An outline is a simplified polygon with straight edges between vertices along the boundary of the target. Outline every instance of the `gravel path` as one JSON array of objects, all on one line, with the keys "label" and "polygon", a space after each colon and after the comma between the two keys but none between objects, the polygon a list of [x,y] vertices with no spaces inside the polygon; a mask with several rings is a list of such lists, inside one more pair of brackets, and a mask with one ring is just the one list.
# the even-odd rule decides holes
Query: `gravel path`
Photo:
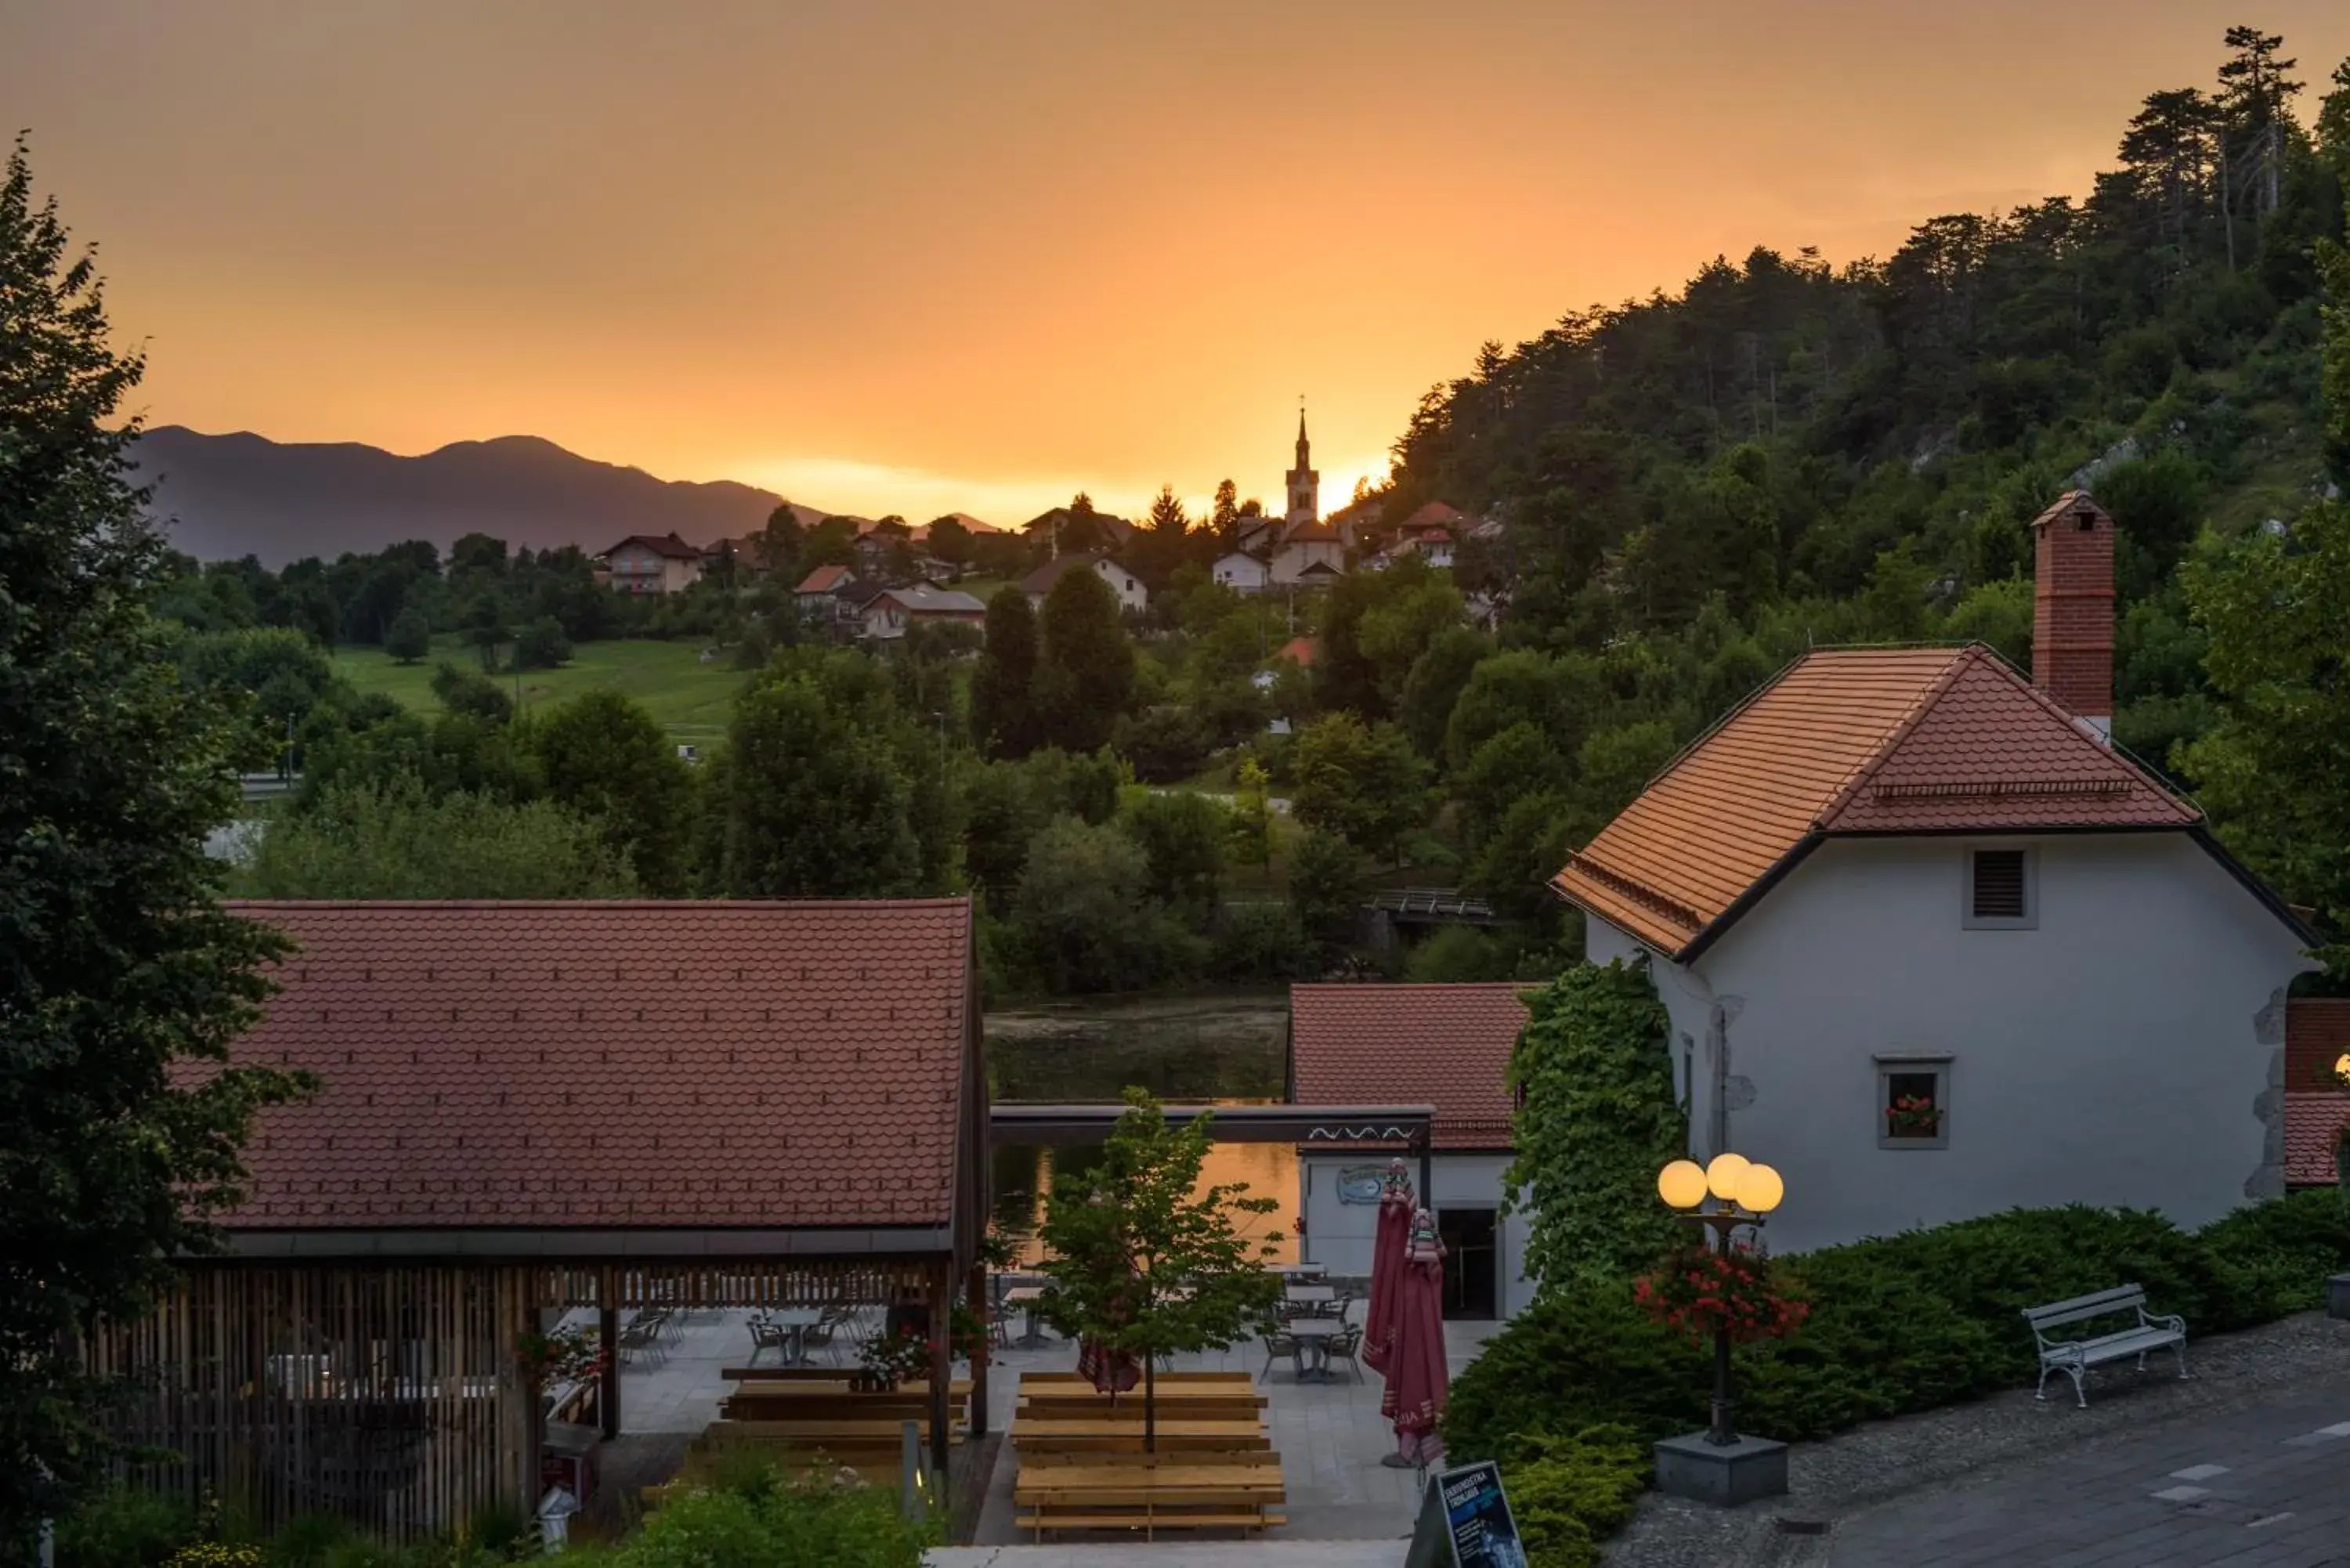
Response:
[{"label": "gravel path", "polygon": [[[2027,1387],[1981,1401],[1862,1427],[1833,1439],[1794,1446],[1790,1457],[1791,1494],[1731,1511],[1649,1494],[1631,1523],[1611,1542],[1603,1561],[1613,1568],[1790,1568],[1824,1562],[1827,1537],[1815,1529],[1927,1489],[1978,1485],[2022,1466],[2060,1456],[2069,1460],[2105,1445],[2137,1439],[2161,1428],[2242,1413],[2267,1402],[2336,1386],[2350,1388],[2350,1324],[2312,1313],[2238,1334],[2189,1340],[2187,1383],[2158,1367],[2142,1376],[2125,1366],[2092,1373],[2087,1410],[2075,1407],[2068,1386],[2039,1404]],[[1814,1526],[1814,1532],[1790,1533],[1789,1524]]]}]

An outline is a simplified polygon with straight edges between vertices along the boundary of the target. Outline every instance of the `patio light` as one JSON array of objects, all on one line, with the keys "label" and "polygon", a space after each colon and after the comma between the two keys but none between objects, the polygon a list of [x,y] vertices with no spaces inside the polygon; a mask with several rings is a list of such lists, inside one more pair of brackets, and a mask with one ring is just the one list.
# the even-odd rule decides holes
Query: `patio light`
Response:
[{"label": "patio light", "polygon": [[1736,1201],[1740,1184],[1750,1164],[1744,1157],[1730,1152],[1724,1152],[1715,1157],[1707,1167],[1705,1173],[1707,1187],[1715,1198],[1725,1202]]},{"label": "patio light", "polygon": [[1735,1201],[1750,1212],[1759,1215],[1767,1214],[1777,1208],[1784,1196],[1783,1180],[1773,1167],[1762,1164],[1749,1164],[1739,1182],[1734,1197]]},{"label": "patio light", "polygon": [[1705,1170],[1690,1159],[1675,1160],[1662,1168],[1658,1179],[1658,1188],[1660,1197],[1669,1206],[1677,1210],[1691,1210],[1699,1206],[1707,1196],[1707,1181]]}]

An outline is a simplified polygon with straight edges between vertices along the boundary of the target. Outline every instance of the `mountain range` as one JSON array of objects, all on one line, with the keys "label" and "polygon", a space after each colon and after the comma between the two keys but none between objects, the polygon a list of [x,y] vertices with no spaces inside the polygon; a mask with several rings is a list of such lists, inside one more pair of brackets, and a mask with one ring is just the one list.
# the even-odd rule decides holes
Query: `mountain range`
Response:
[{"label": "mountain range", "polygon": [[[639,469],[590,460],[536,436],[455,442],[419,456],[403,456],[359,443],[284,443],[247,432],[214,435],[166,425],[140,434],[133,450],[138,482],[155,488],[150,508],[178,550],[204,560],[254,556],[273,568],[305,556],[334,557],[412,539],[428,540],[444,551],[460,536],[478,531],[534,550],[573,545],[595,553],[632,534],[677,535],[702,545],[760,529],[784,497],[744,483],[662,481]],[[793,502],[804,524],[813,524],[831,513]]]}]

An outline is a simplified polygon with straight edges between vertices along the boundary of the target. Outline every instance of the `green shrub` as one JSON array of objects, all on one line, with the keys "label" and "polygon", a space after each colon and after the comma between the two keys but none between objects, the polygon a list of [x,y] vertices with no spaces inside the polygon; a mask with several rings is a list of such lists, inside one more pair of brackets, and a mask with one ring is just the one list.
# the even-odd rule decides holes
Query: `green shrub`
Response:
[{"label": "green shrub", "polygon": [[790,1472],[771,1459],[746,1457],[728,1459],[709,1488],[673,1496],[647,1520],[641,1532],[608,1557],[609,1568],[777,1568],[785,1564],[825,1564],[828,1568],[920,1568],[925,1548],[939,1540],[933,1526],[903,1518],[896,1493],[883,1489],[839,1484],[821,1471]]},{"label": "green shrub", "polygon": [[195,1536],[196,1521],[193,1509],[186,1501],[117,1485],[95,1493],[57,1523],[54,1533],[57,1568],[154,1568]]},{"label": "green shrub", "polygon": [[[2318,1305],[2324,1278],[2350,1262],[2350,1205],[2327,1189],[2244,1208],[2192,1234],[2149,1212],[2075,1207],[2006,1213],[1806,1253],[1791,1263],[1813,1310],[1796,1335],[1738,1348],[1738,1424],[1788,1441],[1820,1438],[1871,1420],[1930,1408],[2032,1383],[2037,1360],[2022,1309],[2131,1282],[2145,1286],[2152,1310],[2183,1315],[2196,1334],[2236,1330]],[[1629,1276],[1588,1276],[1551,1287],[1491,1341],[1454,1382],[1445,1421],[1448,1447],[1460,1459],[1497,1458],[1511,1467],[1559,1467],[1538,1480],[1552,1562],[1577,1565],[1596,1560],[1577,1530],[1596,1540],[1621,1521],[1596,1504],[1617,1471],[1592,1452],[1592,1428],[1608,1426],[1644,1464],[1647,1442],[1704,1423],[1711,1382],[1707,1353],[1648,1319],[1634,1304]],[[1512,1468],[1509,1487],[1523,1522],[1527,1481]]]},{"label": "green shrub", "polygon": [[1512,1507],[1532,1568],[1587,1568],[1600,1560],[1596,1542],[1626,1523],[1649,1476],[1649,1447],[1635,1432],[1622,1426],[1599,1426],[1564,1436],[1534,1432],[1514,1437],[1503,1457]]}]

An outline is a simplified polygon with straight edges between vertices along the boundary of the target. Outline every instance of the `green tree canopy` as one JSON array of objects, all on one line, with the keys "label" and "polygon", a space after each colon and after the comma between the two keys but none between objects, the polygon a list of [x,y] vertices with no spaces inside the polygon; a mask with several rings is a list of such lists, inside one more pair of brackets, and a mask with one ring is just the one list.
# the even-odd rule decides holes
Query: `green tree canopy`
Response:
[{"label": "green tree canopy", "polygon": [[722,807],[725,814],[723,884],[735,897],[880,897],[912,893],[921,888],[924,854],[913,820],[915,790],[889,730],[888,710],[871,700],[851,706],[814,670],[786,669],[758,679],[740,696],[730,729]]},{"label": "green tree canopy", "polygon": [[1367,854],[1396,859],[1404,836],[1422,825],[1428,811],[1427,764],[1411,751],[1409,742],[1397,727],[1385,722],[1367,726],[1352,712],[1336,712],[1314,721],[1297,739],[1293,811],[1302,825],[1336,834]]},{"label": "green tree canopy", "polygon": [[118,413],[144,364],[114,350],[99,279],[88,255],[74,256],[53,202],[37,203],[21,140],[0,173],[0,1558],[30,1561],[35,1526],[101,1479],[111,1450],[91,1420],[109,1395],[71,1348],[78,1334],[142,1315],[178,1253],[212,1248],[210,1220],[235,1199],[253,1112],[298,1092],[299,1075],[249,1065],[182,1072],[187,1063],[220,1064],[268,992],[260,968],[286,947],[269,929],[223,911],[203,838],[235,811],[237,724],[222,694],[182,683],[171,629],[145,607],[172,578],[169,555],[127,477],[135,424]]},{"label": "green tree canopy", "polygon": [[639,891],[625,854],[610,843],[605,825],[546,799],[520,803],[465,791],[436,794],[411,774],[357,783],[328,787],[309,809],[269,822],[249,863],[234,877],[240,894],[263,898],[387,898],[397,899],[620,898]]},{"label": "green tree canopy", "polygon": [[1110,742],[1118,718],[1129,708],[1136,680],[1135,653],[1121,624],[1117,600],[1109,587],[1089,569],[1066,571],[1046,596],[1040,621],[1041,649],[1035,691],[1045,741],[1071,752],[1093,752]]},{"label": "green tree canopy", "polygon": [[538,759],[548,796],[562,806],[601,825],[607,845],[626,856],[639,881],[650,892],[672,897],[688,889],[687,857],[695,802],[691,769],[677,756],[675,745],[644,708],[615,691],[598,690],[575,697],[533,721],[526,738]]},{"label": "green tree canopy", "polygon": [[988,756],[1018,758],[1025,755],[1038,743],[1035,696],[1038,656],[1036,618],[1026,592],[1016,583],[999,589],[987,603],[982,654],[972,677],[970,702],[974,738]]}]

